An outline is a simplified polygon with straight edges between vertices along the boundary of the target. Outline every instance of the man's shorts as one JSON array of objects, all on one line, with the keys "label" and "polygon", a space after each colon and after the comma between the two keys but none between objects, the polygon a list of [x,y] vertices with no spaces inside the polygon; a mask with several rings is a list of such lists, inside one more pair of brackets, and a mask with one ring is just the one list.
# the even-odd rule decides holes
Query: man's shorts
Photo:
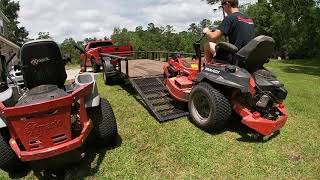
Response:
[{"label": "man's shorts", "polygon": [[210,42],[208,43],[210,52],[213,54],[214,59],[222,61],[231,62],[232,60],[232,55],[229,53],[224,52],[221,50],[217,49],[217,44],[212,42]]}]

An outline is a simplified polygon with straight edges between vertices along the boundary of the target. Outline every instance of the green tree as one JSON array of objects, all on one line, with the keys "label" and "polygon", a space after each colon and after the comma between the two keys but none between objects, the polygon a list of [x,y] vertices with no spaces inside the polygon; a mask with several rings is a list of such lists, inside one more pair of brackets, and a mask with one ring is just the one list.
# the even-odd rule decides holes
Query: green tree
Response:
[{"label": "green tree", "polygon": [[74,45],[79,45],[77,46],[82,47],[83,42],[81,41],[76,42],[73,38],[67,38],[59,45],[62,55],[67,54],[69,54],[70,55],[72,59],[71,63],[74,64],[79,64],[80,62],[80,53],[76,48],[75,50]]},{"label": "green tree", "polygon": [[192,44],[201,37],[203,27],[209,26],[213,25],[211,21],[206,18],[198,23],[192,23],[187,31],[176,32],[172,25],[168,25],[164,27],[160,26],[160,28],[153,23],[149,23],[145,30],[142,26],[135,27],[135,31],[130,31],[125,28],[121,29],[122,28],[114,28],[113,35],[112,33],[111,39],[115,41],[117,45],[122,45],[131,44],[134,48],[134,50],[139,51],[166,51],[193,52],[193,48]]},{"label": "green tree", "polygon": [[39,32],[38,35],[37,40],[42,39],[53,39],[50,35],[50,33],[48,32]]},{"label": "green tree", "polygon": [[319,26],[319,8],[314,0],[260,0],[255,4],[249,5],[245,8],[244,12],[248,15],[253,18],[257,29],[257,34],[269,35],[275,39],[276,43],[276,49],[279,55],[289,54],[292,57],[311,57],[319,55],[320,49],[319,45],[320,37],[319,29],[313,28]]},{"label": "green tree", "polygon": [[[208,4],[215,4],[221,1],[222,0],[206,0]],[[203,0],[203,1],[204,1],[205,0]]]},{"label": "green tree", "polygon": [[18,15],[18,11],[20,10],[20,6],[18,1],[6,0],[0,0],[0,8],[3,13],[7,16],[10,21],[10,22],[7,27],[7,38],[11,41],[21,46],[23,43],[27,41],[27,38],[29,34],[27,30],[23,27],[19,26]]},{"label": "green tree", "polygon": [[84,44],[86,44],[91,41],[96,41],[98,39],[95,37],[91,38],[93,37],[88,37],[84,39]]}]

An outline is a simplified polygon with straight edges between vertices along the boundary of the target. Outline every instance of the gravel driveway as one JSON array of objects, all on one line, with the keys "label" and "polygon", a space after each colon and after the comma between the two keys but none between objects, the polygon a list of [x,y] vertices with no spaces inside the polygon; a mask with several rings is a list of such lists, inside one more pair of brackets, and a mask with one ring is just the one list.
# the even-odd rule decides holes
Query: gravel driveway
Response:
[{"label": "gravel driveway", "polygon": [[[80,69],[78,68],[71,68],[73,69],[68,69],[66,70],[67,76],[67,80],[74,79],[76,75],[80,72]],[[92,73],[93,73],[91,68],[89,68],[91,67],[87,68],[87,72]],[[95,75],[98,73],[94,73]]]}]

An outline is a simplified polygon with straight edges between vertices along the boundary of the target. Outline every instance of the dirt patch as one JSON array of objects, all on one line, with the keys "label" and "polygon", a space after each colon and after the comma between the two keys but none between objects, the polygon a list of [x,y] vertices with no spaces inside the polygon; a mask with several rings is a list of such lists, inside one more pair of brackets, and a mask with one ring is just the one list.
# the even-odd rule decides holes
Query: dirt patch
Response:
[{"label": "dirt patch", "polygon": [[297,163],[303,160],[303,156],[300,154],[293,154],[289,155],[289,161],[293,163]]},{"label": "dirt patch", "polygon": [[79,72],[80,71],[78,67],[77,69],[70,69],[66,70],[67,76],[67,80],[74,79],[75,77]]}]

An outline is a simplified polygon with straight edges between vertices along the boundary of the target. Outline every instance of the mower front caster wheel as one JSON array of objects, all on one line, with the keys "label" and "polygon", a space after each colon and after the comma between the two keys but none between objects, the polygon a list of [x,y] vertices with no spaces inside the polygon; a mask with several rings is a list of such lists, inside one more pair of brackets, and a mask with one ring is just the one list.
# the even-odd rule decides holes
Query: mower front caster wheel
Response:
[{"label": "mower front caster wheel", "polygon": [[205,131],[210,132],[220,129],[227,123],[231,115],[231,108],[230,104],[224,95],[215,89],[209,84],[205,82],[202,82],[195,86],[192,90],[188,104],[189,109],[192,122],[201,129]]}]

